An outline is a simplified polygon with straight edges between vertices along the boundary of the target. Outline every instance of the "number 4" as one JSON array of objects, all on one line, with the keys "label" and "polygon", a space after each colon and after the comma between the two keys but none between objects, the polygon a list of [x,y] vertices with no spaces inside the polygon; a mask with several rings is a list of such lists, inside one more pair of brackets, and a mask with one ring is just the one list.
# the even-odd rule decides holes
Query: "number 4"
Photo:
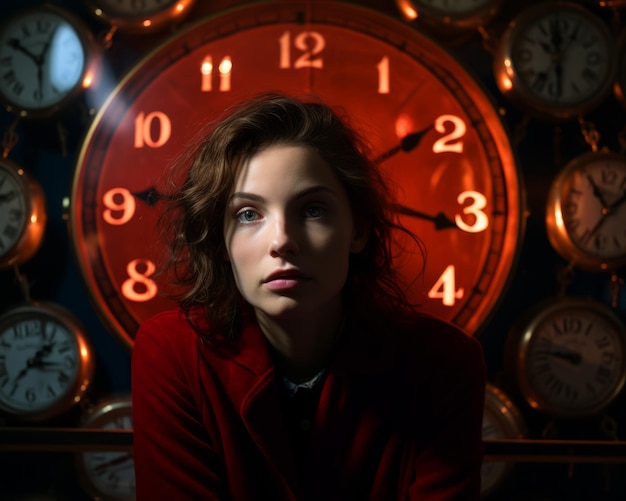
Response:
[{"label": "number 4", "polygon": [[444,271],[440,276],[432,288],[428,291],[428,297],[432,299],[441,299],[443,304],[446,306],[454,306],[456,299],[462,299],[464,294],[464,289],[462,288],[456,289],[455,280],[455,269],[454,265],[448,265]]}]

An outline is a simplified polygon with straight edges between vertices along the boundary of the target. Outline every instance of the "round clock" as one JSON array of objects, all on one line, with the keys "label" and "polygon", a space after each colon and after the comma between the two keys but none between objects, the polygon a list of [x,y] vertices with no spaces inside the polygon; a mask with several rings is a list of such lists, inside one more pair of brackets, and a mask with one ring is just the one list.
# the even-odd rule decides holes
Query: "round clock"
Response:
[{"label": "round clock", "polygon": [[417,21],[433,28],[456,30],[464,30],[473,29],[484,26],[490,22],[498,13],[503,0],[396,0],[396,5],[403,17],[410,21]]},{"label": "round clock", "polygon": [[563,120],[582,115],[599,105],[611,91],[616,70],[615,57],[615,41],[608,25],[587,9],[573,2],[541,2],[526,8],[511,22],[502,37],[494,57],[494,69],[497,85],[503,94],[524,109],[543,118]]},{"label": "round clock", "polygon": [[0,80],[0,99],[10,111],[28,118],[40,118],[47,117],[59,110],[75,97],[94,83],[98,61],[98,53],[94,40],[89,31],[80,20],[65,10],[48,4],[43,4],[38,6],[22,10],[3,21],[0,27],[0,68],[2,76]]},{"label": "round clock", "polygon": [[[95,499],[106,501],[111,500],[130,501],[135,499],[135,486],[134,463],[131,451],[103,451],[76,452],[76,469],[80,483],[85,491]],[[98,402],[89,412],[83,420],[82,427],[106,430],[132,430],[132,408],[130,395],[114,395]]]},{"label": "round clock", "polygon": [[589,271],[605,271],[617,270],[626,264],[626,156],[609,152],[590,152],[575,157],[559,172],[553,182],[548,197],[546,216],[546,228],[550,243],[561,256],[579,268]]},{"label": "round clock", "polygon": [[53,303],[28,303],[7,310],[0,317],[0,412],[22,421],[42,421],[56,417],[67,412],[81,401],[91,387],[95,363],[95,356],[89,340],[81,324],[70,312]]},{"label": "round clock", "polygon": [[139,2],[135,0],[84,0],[93,15],[123,31],[134,33],[145,33],[157,31],[186,16],[196,0],[144,0]]},{"label": "round clock", "polygon": [[[526,437],[528,433],[526,425],[518,408],[503,391],[493,384],[487,383],[486,388],[482,430],[482,440],[513,439],[521,439]],[[513,467],[512,463],[497,461],[484,461],[481,470],[481,497],[491,496],[502,484],[510,474]]]},{"label": "round clock", "polygon": [[[397,188],[397,208],[404,224],[423,239],[429,255],[424,276],[410,288],[411,297],[433,313],[452,321],[472,335],[483,325],[502,296],[517,257],[523,226],[523,197],[517,167],[507,133],[489,97],[463,67],[442,48],[411,27],[375,11],[339,2],[261,2],[223,12],[197,23],[165,43],[136,66],[97,114],[80,151],[73,182],[70,224],[73,247],[86,287],[111,331],[131,348],[139,322],[174,304],[160,295],[162,287],[154,273],[159,267],[164,250],[154,230],[161,208],[158,199],[167,183],[163,171],[198,129],[235,103],[263,91],[320,95],[329,105],[342,108],[370,141],[380,167]],[[413,257],[395,263],[407,279],[414,277],[423,265],[417,249],[406,246]]]},{"label": "round clock", "polygon": [[604,304],[588,299],[567,297],[543,302],[530,309],[511,331],[507,354],[512,360],[509,366],[514,369],[520,390],[530,406],[555,417],[566,418],[577,418],[590,416],[602,410],[618,396],[626,379],[626,328],[615,313]]},{"label": "round clock", "polygon": [[47,220],[44,193],[39,183],[22,168],[17,164],[7,159],[0,159],[0,269],[4,269],[22,264],[31,258],[39,248],[42,241]]}]

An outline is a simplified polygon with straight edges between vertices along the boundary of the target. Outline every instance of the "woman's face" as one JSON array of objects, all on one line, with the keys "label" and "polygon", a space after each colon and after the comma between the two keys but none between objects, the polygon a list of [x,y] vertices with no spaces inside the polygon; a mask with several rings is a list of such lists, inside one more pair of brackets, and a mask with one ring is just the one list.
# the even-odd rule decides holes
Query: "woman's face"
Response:
[{"label": "woman's face", "polygon": [[224,234],[228,255],[239,291],[259,314],[275,318],[291,319],[336,310],[347,277],[350,253],[362,251],[367,237],[356,229],[346,193],[332,169],[313,149],[300,145],[274,145],[255,154],[244,164],[239,174],[225,214]]}]

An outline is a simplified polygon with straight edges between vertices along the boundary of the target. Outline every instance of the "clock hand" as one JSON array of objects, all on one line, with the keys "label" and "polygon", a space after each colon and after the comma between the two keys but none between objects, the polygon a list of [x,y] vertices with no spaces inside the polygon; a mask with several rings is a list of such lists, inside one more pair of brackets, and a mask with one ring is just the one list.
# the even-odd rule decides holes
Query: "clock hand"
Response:
[{"label": "clock hand", "polygon": [[433,128],[432,124],[423,130],[411,133],[405,136],[400,142],[400,144],[381,154],[381,155],[373,161],[378,164],[386,160],[396,154],[400,151],[409,152],[415,149],[420,143],[425,134]]},{"label": "clock hand", "polygon": [[608,207],[603,207],[601,218],[599,220],[589,233],[582,240],[588,240],[599,231],[599,230],[604,224],[606,220],[611,214],[615,213],[615,211],[620,205],[626,201],[626,191],[624,191],[621,197]]},{"label": "clock hand", "polygon": [[394,205],[394,210],[401,214],[421,219],[432,221],[434,223],[437,230],[451,228],[458,228],[458,226],[442,212],[439,212],[437,215],[433,216],[415,210],[399,204]]},{"label": "clock hand", "polygon": [[4,194],[0,194],[0,203],[3,203],[8,202],[15,198],[16,194],[16,192],[15,191],[11,191],[9,192]]},{"label": "clock hand", "polygon": [[597,199],[601,202],[603,209],[607,207],[607,204],[603,196],[603,194],[595,182],[592,176],[588,173],[587,172],[586,177],[591,186],[592,186],[593,194]]},{"label": "clock hand", "polygon": [[38,66],[39,64],[40,57],[34,54],[22,45],[20,41],[16,38],[12,38],[7,41],[8,45],[15,50],[22,52],[35,62]]},{"label": "clock hand", "polygon": [[133,457],[129,452],[123,455],[102,463],[95,467],[94,470],[95,473],[100,474],[108,470],[113,466],[117,466],[128,461],[132,461]]},{"label": "clock hand", "polygon": [[546,353],[553,357],[565,360],[565,361],[569,362],[573,365],[579,365],[582,361],[582,356],[577,352],[561,350],[556,351],[550,351]]}]

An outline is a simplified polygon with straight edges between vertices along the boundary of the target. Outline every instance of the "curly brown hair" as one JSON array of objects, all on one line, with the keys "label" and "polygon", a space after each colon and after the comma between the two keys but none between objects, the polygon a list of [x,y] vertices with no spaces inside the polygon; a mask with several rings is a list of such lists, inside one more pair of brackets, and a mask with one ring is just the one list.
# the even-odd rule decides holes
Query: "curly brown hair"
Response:
[{"label": "curly brown hair", "polygon": [[404,311],[412,309],[392,264],[392,233],[397,229],[409,235],[423,254],[423,247],[419,239],[398,224],[389,187],[371,158],[368,145],[349,123],[348,116],[330,108],[316,97],[297,98],[274,94],[263,94],[234,107],[197,139],[173,165],[173,180],[183,172],[184,178],[179,184],[173,182],[171,192],[166,195],[166,209],[162,217],[162,227],[170,243],[167,267],[171,283],[177,291],[170,294],[185,312],[190,322],[205,340],[213,344],[219,340],[236,342],[244,316],[249,309],[236,287],[224,240],[224,214],[242,164],[257,152],[275,144],[304,145],[314,148],[333,169],[346,191],[354,217],[366,223],[370,236],[362,252],[351,255],[349,275],[344,291],[351,299],[359,298],[365,308],[399,308]]}]

